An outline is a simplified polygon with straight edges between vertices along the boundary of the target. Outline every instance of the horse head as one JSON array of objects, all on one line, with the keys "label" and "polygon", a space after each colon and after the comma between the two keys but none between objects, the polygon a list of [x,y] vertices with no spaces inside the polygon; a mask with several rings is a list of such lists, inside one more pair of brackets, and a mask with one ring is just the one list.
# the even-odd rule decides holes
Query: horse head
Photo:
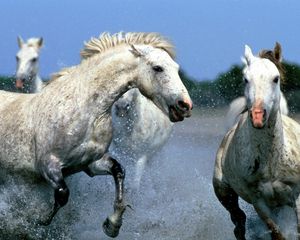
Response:
[{"label": "horse head", "polygon": [[267,54],[273,58],[269,57],[254,56],[250,47],[246,45],[245,48],[244,60],[245,66],[243,73],[245,85],[245,95],[247,102],[247,107],[252,124],[254,128],[263,128],[270,119],[270,116],[272,116],[279,111],[281,93],[280,88],[281,75],[277,65],[281,60],[281,48],[277,42],[273,52]]},{"label": "horse head", "polygon": [[23,89],[25,85],[29,85],[33,84],[34,79],[36,76],[38,72],[38,61],[40,48],[42,47],[43,43],[43,38],[31,38],[26,42],[24,42],[22,38],[18,36],[17,40],[18,42],[19,50],[16,56],[17,65],[16,74],[16,80],[15,85],[17,89]]},{"label": "horse head", "polygon": [[178,64],[174,61],[168,52],[163,49],[147,45],[132,45],[130,50],[135,57],[139,59],[139,72],[137,82],[137,86],[142,94],[153,101],[163,112],[167,114],[172,122],[182,121],[186,117],[190,117],[193,104],[189,95],[178,74],[179,68]]}]

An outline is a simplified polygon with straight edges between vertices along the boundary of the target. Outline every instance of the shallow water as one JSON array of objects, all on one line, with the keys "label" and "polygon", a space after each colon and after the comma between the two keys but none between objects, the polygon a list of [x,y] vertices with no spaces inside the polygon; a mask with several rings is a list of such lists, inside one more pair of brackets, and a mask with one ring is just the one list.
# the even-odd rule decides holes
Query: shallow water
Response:
[{"label": "shallow water", "polygon": [[[123,224],[118,239],[127,240],[141,239],[146,240],[158,239],[171,240],[211,240],[225,240],[234,239],[233,228],[229,215],[215,197],[211,182],[216,151],[225,132],[224,125],[225,109],[217,110],[206,109],[202,110],[195,109],[191,118],[176,124],[170,140],[154,157],[150,162],[144,174],[140,189],[132,189],[133,167],[124,160],[119,161],[126,166],[127,178],[125,183],[126,187],[126,201],[133,209],[128,208],[124,215]],[[33,228],[26,222],[26,228],[19,227],[19,222],[24,220],[18,216],[20,209],[30,209],[31,216],[38,216],[39,212],[51,206],[52,196],[52,191],[43,186],[45,194],[34,195],[34,184],[29,186],[22,186],[13,178],[10,182],[10,188],[0,191],[0,218],[4,219],[11,228],[17,225],[18,229],[7,234],[4,239],[17,239],[12,235],[18,231],[29,233],[23,239],[69,239],[80,240],[111,239],[102,232],[102,223],[108,215],[112,213],[114,194],[114,187],[113,178],[109,176],[99,176],[91,178],[81,173],[71,177],[67,180],[71,193],[69,203],[59,211],[53,222],[49,227]],[[241,201],[242,206],[245,210],[248,218],[247,225],[247,239],[269,239],[257,237],[266,230],[258,219],[251,206]],[[0,233],[3,237],[6,229],[0,223]],[[46,199],[47,203],[40,203]],[[20,201],[19,194],[23,196]]]}]

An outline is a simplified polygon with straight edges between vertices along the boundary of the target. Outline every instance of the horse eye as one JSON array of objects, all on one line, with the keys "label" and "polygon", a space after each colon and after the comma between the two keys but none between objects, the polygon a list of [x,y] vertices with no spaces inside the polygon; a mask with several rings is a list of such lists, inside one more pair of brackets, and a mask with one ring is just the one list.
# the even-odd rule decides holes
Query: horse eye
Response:
[{"label": "horse eye", "polygon": [[34,64],[37,60],[37,58],[34,58],[30,60],[33,62]]},{"label": "horse eye", "polygon": [[247,84],[249,82],[247,78],[244,77],[244,82]]},{"label": "horse eye", "polygon": [[279,77],[275,77],[273,81],[274,83],[278,83],[279,79]]},{"label": "horse eye", "polygon": [[158,66],[153,66],[152,69],[156,72],[163,72],[164,69],[162,67],[157,65]]},{"label": "horse eye", "polygon": [[17,55],[16,57],[16,61],[18,62],[19,61],[19,57]]}]

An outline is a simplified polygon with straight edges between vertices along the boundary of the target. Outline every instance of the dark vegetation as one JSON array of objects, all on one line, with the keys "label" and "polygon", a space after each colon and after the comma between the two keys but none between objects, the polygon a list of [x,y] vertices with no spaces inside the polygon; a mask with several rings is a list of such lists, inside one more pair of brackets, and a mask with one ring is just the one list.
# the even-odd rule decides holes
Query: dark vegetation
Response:
[{"label": "dark vegetation", "polygon": [[[244,84],[242,80],[242,71],[243,67],[240,65],[233,65],[227,72],[219,74],[215,80],[211,81],[202,81],[200,82],[188,76],[185,72],[181,71],[180,74],[183,81],[189,91],[195,105],[200,106],[215,107],[228,105],[232,100],[239,96],[243,95],[244,88]],[[288,102],[289,109],[292,113],[300,111],[300,66],[293,63],[285,62],[283,63],[285,70],[285,79],[281,86],[281,88]]]},{"label": "dark vegetation", "polygon": [[[225,106],[237,97],[243,95],[244,84],[242,80],[242,65],[233,65],[227,72],[219,74],[215,80],[199,81],[190,77],[184,71],[180,71],[180,75],[192,98],[195,105],[198,106],[212,107]],[[287,99],[290,111],[292,112],[296,112],[300,111],[300,66],[294,63],[284,62],[285,72],[286,70],[285,81],[282,85],[281,88]],[[15,91],[14,82],[14,78],[12,77],[0,76],[0,90]]]}]

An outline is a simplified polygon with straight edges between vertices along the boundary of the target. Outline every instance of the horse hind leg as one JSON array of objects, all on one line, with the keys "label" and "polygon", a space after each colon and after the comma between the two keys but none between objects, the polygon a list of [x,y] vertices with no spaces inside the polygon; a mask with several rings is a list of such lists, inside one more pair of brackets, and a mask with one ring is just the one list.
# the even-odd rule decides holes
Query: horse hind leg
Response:
[{"label": "horse hind leg", "polygon": [[113,176],[115,183],[115,191],[114,212],[111,216],[107,217],[103,224],[103,230],[106,235],[113,238],[118,236],[120,228],[122,224],[122,217],[124,212],[126,208],[124,201],[124,187],[125,171],[121,165],[113,158],[106,153],[101,159],[89,165],[86,173],[91,177],[98,175],[105,175],[109,174]]},{"label": "horse hind leg", "polygon": [[299,198],[297,198],[295,203],[296,207],[297,223],[297,234],[298,240],[300,240],[300,196],[297,197]]},{"label": "horse hind leg", "polygon": [[234,190],[224,183],[223,183],[216,179],[215,178],[213,182],[215,193],[218,199],[225,208],[230,213],[231,219],[235,226],[234,233],[237,240],[246,240],[245,235],[246,229],[245,231],[246,216],[244,212],[240,209],[238,201],[238,196]]},{"label": "horse hind leg", "polygon": [[49,225],[60,208],[67,204],[69,196],[69,190],[64,180],[63,174],[59,164],[58,158],[54,157],[56,156],[51,155],[50,157],[50,161],[42,168],[42,173],[46,180],[51,184],[54,189],[54,198],[55,200],[54,205],[51,211],[47,214],[45,219],[41,221],[40,222],[41,225],[45,225],[45,226]]}]

